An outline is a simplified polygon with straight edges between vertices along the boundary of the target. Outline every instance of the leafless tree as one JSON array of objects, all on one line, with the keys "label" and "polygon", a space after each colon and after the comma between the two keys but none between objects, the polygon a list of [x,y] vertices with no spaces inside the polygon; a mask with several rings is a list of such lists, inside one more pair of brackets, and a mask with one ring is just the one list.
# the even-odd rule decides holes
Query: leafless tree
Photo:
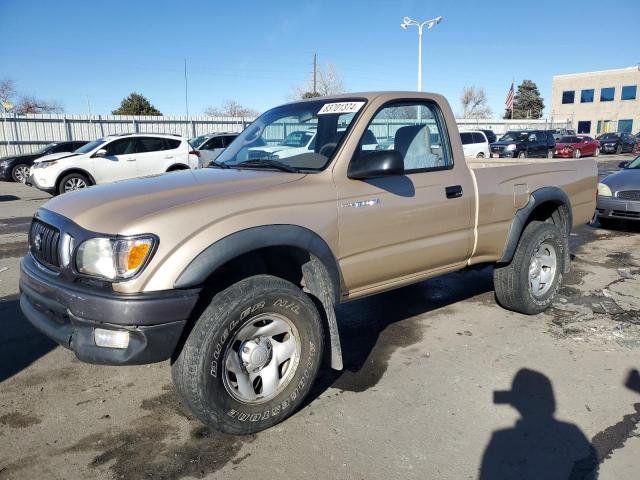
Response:
[{"label": "leafless tree", "polygon": [[290,98],[294,100],[299,99],[338,94],[345,91],[344,83],[341,75],[333,63],[327,63],[325,67],[319,66],[316,73],[316,87],[314,92],[314,83],[312,77],[306,82],[301,85],[295,86]]},{"label": "leafless tree", "polygon": [[471,86],[464,88],[460,97],[460,100],[462,108],[462,118],[490,118],[493,112],[487,104],[487,96],[484,88],[480,87]]},{"label": "leafless tree", "polygon": [[61,104],[57,102],[46,101],[32,96],[22,96],[14,108],[14,112],[19,115],[28,114],[58,113],[63,113],[64,110]]},{"label": "leafless tree", "polygon": [[245,106],[234,100],[226,100],[218,107],[211,106],[205,109],[205,115],[212,116],[239,117],[245,118],[258,116],[260,112]]},{"label": "leafless tree", "polygon": [[4,108],[4,103],[10,101],[14,98],[16,94],[15,83],[9,78],[5,78],[0,81],[0,108],[5,112],[8,110]]}]

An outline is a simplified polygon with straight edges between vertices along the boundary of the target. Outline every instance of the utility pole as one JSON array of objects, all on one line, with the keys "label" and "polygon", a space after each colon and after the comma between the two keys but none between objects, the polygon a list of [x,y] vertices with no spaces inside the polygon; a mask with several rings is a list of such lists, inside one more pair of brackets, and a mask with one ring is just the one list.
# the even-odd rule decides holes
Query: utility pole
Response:
[{"label": "utility pole", "polygon": [[187,60],[188,59],[184,58],[184,70],[185,90],[185,109],[187,118],[189,116],[188,101],[188,89],[187,68]]},{"label": "utility pole", "polygon": [[317,92],[317,53],[314,53],[313,60],[313,93],[316,94]]}]

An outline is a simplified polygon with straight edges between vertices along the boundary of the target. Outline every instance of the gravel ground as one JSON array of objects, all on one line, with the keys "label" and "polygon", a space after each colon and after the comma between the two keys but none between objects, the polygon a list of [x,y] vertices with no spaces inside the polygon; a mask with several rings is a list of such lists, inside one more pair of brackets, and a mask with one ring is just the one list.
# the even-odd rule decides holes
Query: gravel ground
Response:
[{"label": "gravel ground", "polygon": [[[597,468],[600,479],[636,479],[640,450],[640,380],[628,381],[630,373],[640,365],[640,227],[609,230],[581,225],[571,236],[572,269],[552,310],[531,318],[504,310],[494,303],[491,268],[457,273],[338,307],[347,369],[341,373],[325,371],[304,408],[276,428],[248,437],[227,436],[206,429],[183,410],[173,393],[168,362],[140,367],[108,367],[83,364],[31,328],[18,311],[17,294],[19,259],[26,249],[26,234],[32,213],[50,197],[22,185],[1,183],[0,188],[0,382],[0,479],[49,478],[149,479],[158,478],[362,478],[500,478],[503,466],[515,461],[532,478],[567,478]],[[616,169],[619,159],[608,156],[599,160],[601,174]]]}]

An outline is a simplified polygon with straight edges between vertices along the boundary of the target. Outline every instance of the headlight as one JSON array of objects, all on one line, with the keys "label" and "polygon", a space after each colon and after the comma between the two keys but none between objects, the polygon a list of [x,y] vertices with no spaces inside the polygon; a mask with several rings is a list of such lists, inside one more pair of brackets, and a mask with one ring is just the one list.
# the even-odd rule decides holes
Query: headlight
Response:
[{"label": "headlight", "polygon": [[155,237],[145,236],[126,239],[94,238],[87,240],[80,245],[76,254],[75,261],[78,272],[94,276],[115,280],[131,278],[142,269],[153,250],[156,243]]},{"label": "headlight", "polygon": [[506,148],[505,150],[508,151],[514,151],[516,149],[516,145],[514,144],[509,144]]},{"label": "headlight", "polygon": [[40,169],[52,166],[57,164],[59,162],[56,160],[51,160],[53,161],[38,162],[34,163],[32,167],[32,168],[36,169]]},{"label": "headlight", "polygon": [[612,196],[611,188],[607,185],[602,183],[598,183],[598,194],[599,196],[610,197]]}]

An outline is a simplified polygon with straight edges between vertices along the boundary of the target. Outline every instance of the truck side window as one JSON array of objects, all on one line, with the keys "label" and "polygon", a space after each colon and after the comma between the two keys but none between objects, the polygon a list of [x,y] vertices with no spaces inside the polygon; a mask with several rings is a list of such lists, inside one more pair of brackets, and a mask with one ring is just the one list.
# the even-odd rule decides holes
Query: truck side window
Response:
[{"label": "truck side window", "polygon": [[359,151],[371,150],[371,145],[377,143],[376,149],[397,150],[402,156],[404,161],[405,173],[415,173],[434,169],[451,168],[453,164],[450,152],[449,139],[440,110],[435,103],[426,101],[417,102],[395,102],[384,107],[374,116],[360,142]]}]

